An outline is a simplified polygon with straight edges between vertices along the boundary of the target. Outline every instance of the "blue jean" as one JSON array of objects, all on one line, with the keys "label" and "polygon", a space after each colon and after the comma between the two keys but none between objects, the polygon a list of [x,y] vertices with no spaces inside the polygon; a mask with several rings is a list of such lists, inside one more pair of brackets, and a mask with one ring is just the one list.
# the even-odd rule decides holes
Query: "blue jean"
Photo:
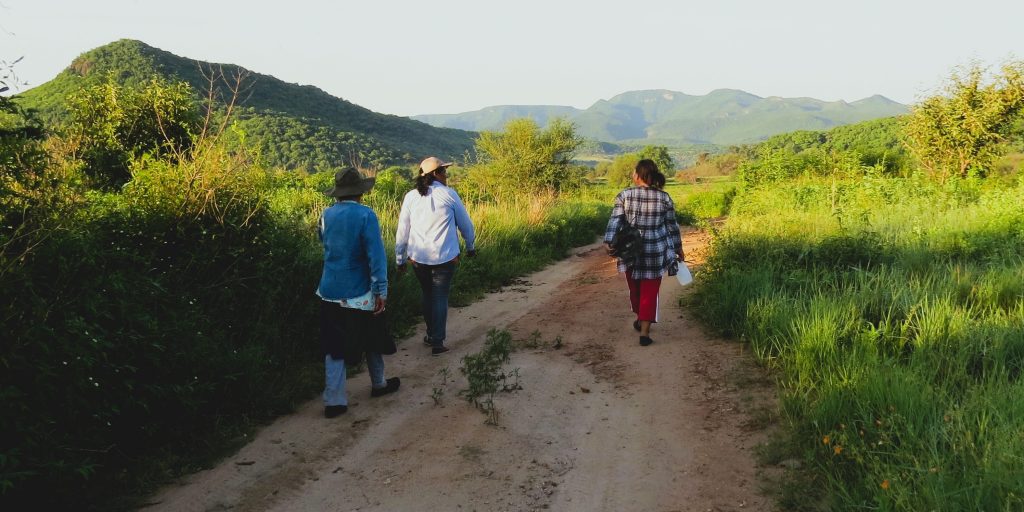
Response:
[{"label": "blue jean", "polygon": [[427,329],[427,336],[431,345],[435,347],[443,346],[446,336],[446,328],[448,305],[451,283],[455,269],[456,262],[452,261],[438,265],[414,264],[414,272],[421,286],[422,294],[422,309]]},{"label": "blue jean", "polygon": [[[324,406],[347,405],[346,386],[347,371],[344,359],[334,359],[329,355],[325,355],[325,388],[323,394]],[[376,389],[386,387],[386,382],[384,374],[384,363],[383,356],[378,353],[366,353],[366,361],[372,387]]]}]

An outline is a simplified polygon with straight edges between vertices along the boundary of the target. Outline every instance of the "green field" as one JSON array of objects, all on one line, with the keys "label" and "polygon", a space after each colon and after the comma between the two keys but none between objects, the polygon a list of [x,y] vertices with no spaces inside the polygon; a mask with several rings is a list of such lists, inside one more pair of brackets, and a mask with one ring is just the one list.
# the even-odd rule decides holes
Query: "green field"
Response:
[{"label": "green field", "polygon": [[778,377],[788,436],[776,458],[795,457],[806,462],[808,471],[791,476],[783,508],[913,510],[1018,510],[1024,507],[1024,409],[1022,372],[1024,361],[1024,184],[1006,187],[980,180],[963,180],[940,185],[921,179],[878,178],[844,179],[807,178],[747,191],[736,198],[728,223],[715,240],[712,255],[702,273],[693,305],[708,323],[750,344],[757,357]]}]

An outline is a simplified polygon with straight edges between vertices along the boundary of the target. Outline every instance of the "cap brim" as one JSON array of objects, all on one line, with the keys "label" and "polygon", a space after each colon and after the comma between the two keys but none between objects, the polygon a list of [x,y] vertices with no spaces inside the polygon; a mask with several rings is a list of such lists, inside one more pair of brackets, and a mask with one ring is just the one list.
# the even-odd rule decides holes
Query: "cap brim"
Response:
[{"label": "cap brim", "polygon": [[422,172],[421,171],[421,176],[425,176],[425,175],[435,171],[438,169],[446,169],[451,166],[455,164],[454,162],[448,162],[446,163],[442,163],[436,168],[430,171]]}]

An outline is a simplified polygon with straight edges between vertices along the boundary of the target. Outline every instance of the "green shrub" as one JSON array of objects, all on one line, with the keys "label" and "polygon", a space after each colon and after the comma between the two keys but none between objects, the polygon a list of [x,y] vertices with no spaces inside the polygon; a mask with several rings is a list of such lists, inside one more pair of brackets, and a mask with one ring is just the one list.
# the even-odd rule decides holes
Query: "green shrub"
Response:
[{"label": "green shrub", "polygon": [[677,212],[690,218],[703,220],[721,217],[728,213],[736,191],[733,186],[725,190],[711,190],[695,192],[687,197],[685,203],[681,205],[677,205]]},{"label": "green shrub", "polygon": [[[328,199],[322,193],[333,181],[332,173],[298,174],[265,170],[246,152],[218,144],[198,144],[189,157],[175,161],[149,156],[132,161],[132,179],[118,192],[61,193],[66,218],[31,217],[33,229],[43,232],[29,251],[0,252],[0,315],[5,333],[0,368],[0,508],[132,509],[138,496],[167,479],[195,469],[237,445],[251,428],[314,396],[323,378],[317,335],[317,299],[314,293],[322,265],[322,251],[314,226]],[[611,202],[606,192],[585,189],[557,196],[513,197],[502,203],[468,202],[477,229],[479,256],[462,260],[454,282],[452,303],[465,303],[484,292],[563,256],[568,248],[589,243],[604,229]],[[378,186],[363,199],[378,213],[391,262],[399,201],[411,185],[396,169],[381,172]],[[419,288],[412,275],[393,280],[388,303],[395,331],[407,333],[419,309]],[[47,190],[36,187],[22,201],[41,212],[56,199]],[[19,219],[5,202],[5,219]]]},{"label": "green shrub", "polygon": [[177,453],[211,450],[192,445],[198,439],[235,436],[240,419],[261,420],[288,410],[315,383],[304,370],[316,349],[307,341],[314,336],[313,299],[292,289],[319,269],[319,253],[312,251],[310,226],[273,218],[266,199],[274,184],[273,176],[214,149],[175,164],[154,160],[140,161],[133,180],[120,194],[92,193],[61,235],[44,240],[18,267],[18,273],[4,275],[2,308],[8,340],[2,360],[4,371],[0,481],[6,482],[5,500],[31,499],[34,506],[46,507],[74,501],[83,507],[97,506],[148,479],[166,478],[161,465],[193,464]]},{"label": "green shrub", "polygon": [[705,321],[749,342],[755,355],[778,372],[795,455],[809,460],[819,488],[808,496],[829,496],[830,507],[842,510],[869,507],[890,510],[1016,510],[1022,506],[1024,408],[1020,399],[1024,361],[1024,260],[1024,187],[1001,188],[997,183],[955,179],[941,185],[926,180],[870,177],[855,179],[802,178],[746,190],[737,197],[728,223],[716,238],[709,261],[700,273],[693,303]]}]

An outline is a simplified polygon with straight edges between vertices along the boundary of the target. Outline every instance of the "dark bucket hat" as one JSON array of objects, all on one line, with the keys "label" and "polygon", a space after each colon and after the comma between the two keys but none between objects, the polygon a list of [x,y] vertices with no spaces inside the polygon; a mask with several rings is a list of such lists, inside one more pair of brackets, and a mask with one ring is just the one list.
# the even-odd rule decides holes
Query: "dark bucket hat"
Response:
[{"label": "dark bucket hat", "polygon": [[368,191],[375,185],[375,178],[363,178],[359,172],[354,168],[350,167],[337,172],[335,175],[335,183],[334,187],[324,191],[327,196],[334,197],[341,197],[359,195]]}]

